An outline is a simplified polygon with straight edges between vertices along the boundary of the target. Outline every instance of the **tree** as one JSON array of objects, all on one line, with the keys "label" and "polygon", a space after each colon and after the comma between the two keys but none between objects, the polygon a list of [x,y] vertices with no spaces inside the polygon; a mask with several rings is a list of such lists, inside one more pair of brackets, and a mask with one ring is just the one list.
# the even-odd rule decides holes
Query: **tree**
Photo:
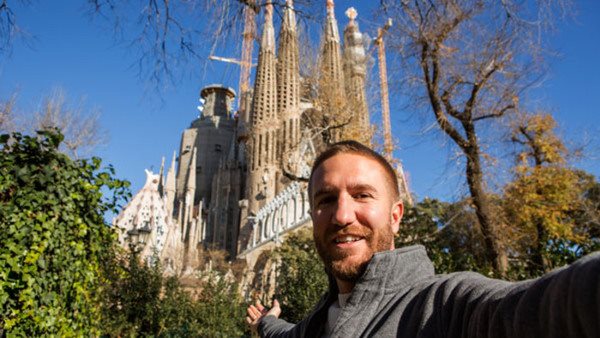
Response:
[{"label": "tree", "polygon": [[16,95],[12,95],[10,98],[0,102],[0,133],[8,133],[15,130],[15,123],[14,119],[15,119],[14,113],[16,101]]},{"label": "tree", "polygon": [[63,136],[57,131],[39,131],[37,137],[16,133],[0,135],[0,335],[17,336],[93,336],[99,333],[100,314],[98,307],[102,282],[101,263],[110,259],[116,240],[116,232],[103,221],[105,212],[116,212],[118,205],[127,195],[128,182],[115,179],[113,167],[101,168],[101,160],[97,158],[75,161],[57,151]]},{"label": "tree", "polygon": [[477,225],[477,219],[473,209],[467,201],[452,203],[427,198],[411,206],[407,206],[405,212],[398,235],[395,241],[396,247],[418,244],[424,245],[437,273],[449,273],[457,271],[476,271],[488,276],[492,276],[493,270],[486,258],[483,236]]},{"label": "tree", "polygon": [[32,124],[35,130],[45,130],[55,128],[59,129],[65,136],[63,143],[64,150],[70,155],[76,158],[81,154],[86,154],[99,145],[106,141],[105,134],[100,125],[99,120],[99,111],[95,110],[85,111],[83,99],[77,105],[69,104],[66,95],[63,90],[59,88],[54,90],[51,94],[43,99],[41,109],[34,113]]},{"label": "tree", "polygon": [[246,307],[242,300],[238,290],[238,285],[232,274],[226,272],[214,270],[204,272],[205,279],[200,292],[197,298],[197,308],[195,315],[199,328],[198,332],[198,336],[207,337],[221,336],[230,337],[238,337],[242,335],[246,329],[245,320],[245,313]]},{"label": "tree", "polygon": [[[102,304],[103,308],[103,334],[111,336],[133,336],[180,337],[188,336],[209,337],[221,336],[238,337],[244,333],[245,326],[243,321],[245,308],[242,303],[234,278],[219,268],[209,268],[201,272],[198,277],[186,278],[185,282],[193,281],[191,285],[185,285],[175,276],[165,276],[158,259],[147,261],[140,261],[139,250],[132,246],[132,250],[117,255],[114,260],[106,264],[107,283]],[[221,263],[217,257],[217,266]]]},{"label": "tree", "polygon": [[409,92],[414,94],[413,100],[432,113],[439,128],[458,148],[465,162],[465,175],[470,195],[485,242],[487,259],[501,275],[506,272],[508,263],[501,236],[497,230],[486,185],[483,143],[486,127],[499,127],[498,120],[508,114],[513,113],[523,92],[540,75],[541,56],[538,35],[550,21],[547,15],[552,13],[554,1],[541,1],[533,4],[528,1],[436,0],[383,1],[381,3],[382,12],[394,19],[395,26],[390,32],[389,39],[391,48],[402,61],[402,71],[407,75],[405,84]]},{"label": "tree", "polygon": [[[571,262],[586,252],[585,247],[589,247],[596,236],[583,218],[575,215],[584,215],[590,202],[586,194],[596,181],[593,177],[580,171],[569,168],[566,164],[567,149],[555,133],[556,123],[550,114],[537,113],[539,114],[524,115],[516,122],[513,128],[512,141],[521,147],[517,157],[518,164],[515,168],[515,179],[505,187],[504,208],[510,223],[519,228],[521,232],[520,245],[525,247],[519,250],[527,256],[528,270],[534,275],[548,271],[554,268]],[[593,211],[587,215],[594,215]]]},{"label": "tree", "polygon": [[103,144],[106,140],[105,132],[99,122],[100,113],[97,109],[87,110],[83,99],[76,104],[70,103],[64,91],[57,87],[48,95],[43,98],[39,108],[32,113],[28,113],[18,109],[17,100],[18,96],[15,92],[10,98],[0,102],[0,132],[34,132],[38,130],[49,130],[58,129],[64,137],[59,148],[72,157],[77,158],[82,155],[87,155],[97,146]]},{"label": "tree", "polygon": [[282,309],[282,315],[287,320],[291,322],[298,322],[307,315],[327,289],[328,279],[318,255],[312,237],[312,231],[309,229],[304,229],[294,233],[290,234],[282,245],[274,251],[274,258],[279,260],[277,275],[277,289],[275,297],[280,301]]},{"label": "tree", "polygon": [[137,334],[143,336],[156,336],[161,327],[161,319],[160,312],[163,281],[162,271],[157,263],[141,262],[138,253],[137,248],[132,246],[129,252],[115,255],[113,260],[104,266],[107,278],[102,302],[103,310],[103,333],[113,336],[133,336]]}]

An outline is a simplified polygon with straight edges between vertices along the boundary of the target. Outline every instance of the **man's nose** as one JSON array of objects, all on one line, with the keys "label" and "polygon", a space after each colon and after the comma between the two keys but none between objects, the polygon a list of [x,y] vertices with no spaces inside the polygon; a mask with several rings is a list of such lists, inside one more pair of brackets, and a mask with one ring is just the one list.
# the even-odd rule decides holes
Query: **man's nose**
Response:
[{"label": "man's nose", "polygon": [[333,215],[332,223],[341,226],[347,226],[351,224],[355,221],[355,213],[352,201],[348,198],[344,196],[340,196],[337,201]]}]

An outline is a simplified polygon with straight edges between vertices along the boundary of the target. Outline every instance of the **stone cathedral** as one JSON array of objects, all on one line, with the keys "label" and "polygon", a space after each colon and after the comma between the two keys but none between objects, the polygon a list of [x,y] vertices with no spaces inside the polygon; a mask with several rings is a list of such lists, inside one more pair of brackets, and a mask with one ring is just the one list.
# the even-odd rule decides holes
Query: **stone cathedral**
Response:
[{"label": "stone cathedral", "polygon": [[[287,0],[276,42],[272,5],[268,2],[265,8],[253,92],[243,93],[239,111],[233,112],[235,91],[221,85],[208,85],[199,92],[204,105],[201,114],[182,134],[179,152],[166,168],[164,158],[158,175],[146,170],[147,182],[113,222],[122,229],[121,240],[124,245],[133,241],[141,245],[142,257],[159,257],[167,274],[186,275],[198,268],[200,251],[204,248],[226,249],[232,259],[246,259],[250,267],[254,266],[258,252],[274,246],[286,232],[302,226],[310,226],[309,207],[305,181],[316,153],[325,143],[351,137],[369,143],[370,125],[365,90],[366,60],[364,39],[355,20],[356,13],[352,8],[347,11],[349,19],[341,39],[332,0],[326,0],[327,14],[322,36],[317,90],[301,76],[299,68],[299,49],[295,14],[292,1]],[[331,124],[338,122],[342,125],[325,139],[306,122],[316,117]],[[350,109],[340,109],[340,102]],[[350,132],[362,131],[353,137]]]}]

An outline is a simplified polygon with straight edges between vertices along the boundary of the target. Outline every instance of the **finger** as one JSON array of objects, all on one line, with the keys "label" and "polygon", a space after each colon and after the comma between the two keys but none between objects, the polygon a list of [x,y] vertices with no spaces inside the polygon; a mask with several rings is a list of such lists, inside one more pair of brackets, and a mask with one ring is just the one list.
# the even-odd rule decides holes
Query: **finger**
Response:
[{"label": "finger", "polygon": [[252,305],[251,304],[248,308],[252,310],[254,312],[260,312],[260,311],[259,308],[258,310],[256,306]]},{"label": "finger", "polygon": [[252,314],[251,318],[252,316],[255,320],[256,319],[262,316],[263,313],[256,308],[254,307],[252,307]]}]

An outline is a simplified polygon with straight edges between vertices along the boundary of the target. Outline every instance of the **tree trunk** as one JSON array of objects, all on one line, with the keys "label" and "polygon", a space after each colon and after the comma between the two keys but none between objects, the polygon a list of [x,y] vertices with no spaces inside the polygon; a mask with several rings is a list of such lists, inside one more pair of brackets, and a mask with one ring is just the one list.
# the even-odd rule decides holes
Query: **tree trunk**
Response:
[{"label": "tree trunk", "polygon": [[483,187],[483,177],[481,168],[479,148],[476,142],[471,142],[470,146],[464,150],[467,158],[466,173],[467,181],[475,209],[476,215],[480,225],[482,233],[484,237],[487,259],[491,262],[494,269],[502,278],[506,275],[508,260],[502,245],[495,225],[492,219],[490,209],[489,202]]},{"label": "tree trunk", "polygon": [[536,223],[537,236],[537,240],[535,242],[534,251],[532,254],[532,260],[534,264],[533,269],[529,269],[533,273],[539,273],[539,270],[535,270],[541,268],[542,272],[545,273],[551,270],[549,259],[548,259],[546,251],[546,247],[548,238],[546,231],[542,223],[538,220]]}]

